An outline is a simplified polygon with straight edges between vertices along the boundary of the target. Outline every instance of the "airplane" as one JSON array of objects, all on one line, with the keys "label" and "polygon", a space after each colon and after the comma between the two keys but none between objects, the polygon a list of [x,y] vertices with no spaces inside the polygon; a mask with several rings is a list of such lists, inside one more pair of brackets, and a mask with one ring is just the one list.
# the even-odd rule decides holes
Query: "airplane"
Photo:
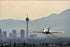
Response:
[{"label": "airplane", "polygon": [[48,30],[45,28],[44,27],[42,32],[36,31],[33,32],[38,33],[48,34],[59,33],[64,33],[62,32],[50,32],[50,28],[48,26]]}]

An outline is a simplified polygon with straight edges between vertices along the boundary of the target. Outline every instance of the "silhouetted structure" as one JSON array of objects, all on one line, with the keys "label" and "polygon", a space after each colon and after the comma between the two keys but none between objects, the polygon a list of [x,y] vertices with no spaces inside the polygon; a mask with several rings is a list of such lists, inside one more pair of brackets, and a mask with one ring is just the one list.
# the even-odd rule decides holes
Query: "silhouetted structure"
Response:
[{"label": "silhouetted structure", "polygon": [[16,43],[15,44],[14,42],[13,47],[16,47]]},{"label": "silhouetted structure", "polygon": [[[29,19],[27,16],[26,21],[26,38],[28,38],[28,25]],[[28,16],[28,14],[26,15]]]}]

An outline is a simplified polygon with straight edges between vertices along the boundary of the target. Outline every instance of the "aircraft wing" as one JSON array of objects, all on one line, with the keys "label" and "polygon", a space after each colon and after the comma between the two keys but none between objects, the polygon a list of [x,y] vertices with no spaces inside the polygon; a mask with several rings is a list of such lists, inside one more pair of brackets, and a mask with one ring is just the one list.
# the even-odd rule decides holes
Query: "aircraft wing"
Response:
[{"label": "aircraft wing", "polygon": [[61,31],[57,32],[51,32],[54,33],[65,33],[63,32],[59,32]]},{"label": "aircraft wing", "polygon": [[61,32],[51,32],[54,33],[63,33]]}]

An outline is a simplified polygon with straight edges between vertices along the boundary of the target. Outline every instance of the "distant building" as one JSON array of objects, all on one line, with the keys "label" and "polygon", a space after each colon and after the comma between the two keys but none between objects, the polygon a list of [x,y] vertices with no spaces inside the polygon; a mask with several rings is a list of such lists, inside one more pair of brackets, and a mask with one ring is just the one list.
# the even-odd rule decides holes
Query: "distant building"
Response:
[{"label": "distant building", "polygon": [[30,39],[37,39],[37,35],[35,34],[31,34],[30,37]]},{"label": "distant building", "polygon": [[28,38],[28,30],[29,32],[28,27],[29,18],[27,13],[27,16],[25,20],[26,20],[26,38]]},{"label": "distant building", "polygon": [[0,41],[2,38],[2,30],[0,28]]},{"label": "distant building", "polygon": [[16,31],[17,30],[12,30],[12,33],[13,37],[12,35],[13,39],[16,39],[16,34],[17,36]]},{"label": "distant building", "polygon": [[9,39],[13,39],[13,34],[11,33],[9,33]]},{"label": "distant building", "polygon": [[7,38],[7,32],[5,30],[2,34],[2,35],[3,38],[1,39],[6,40]]},{"label": "distant building", "polygon": [[20,36],[23,40],[25,36],[25,34],[24,30],[22,30],[21,29]]}]

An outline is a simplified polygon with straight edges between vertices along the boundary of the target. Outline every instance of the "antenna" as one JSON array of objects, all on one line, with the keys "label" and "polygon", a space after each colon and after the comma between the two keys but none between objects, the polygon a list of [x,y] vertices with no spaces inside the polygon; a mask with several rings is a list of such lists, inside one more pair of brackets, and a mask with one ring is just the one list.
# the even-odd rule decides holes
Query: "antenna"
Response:
[{"label": "antenna", "polygon": [[27,9],[27,18],[28,16],[28,7]]},{"label": "antenna", "polygon": [[27,13],[27,18],[28,16],[28,11]]}]

